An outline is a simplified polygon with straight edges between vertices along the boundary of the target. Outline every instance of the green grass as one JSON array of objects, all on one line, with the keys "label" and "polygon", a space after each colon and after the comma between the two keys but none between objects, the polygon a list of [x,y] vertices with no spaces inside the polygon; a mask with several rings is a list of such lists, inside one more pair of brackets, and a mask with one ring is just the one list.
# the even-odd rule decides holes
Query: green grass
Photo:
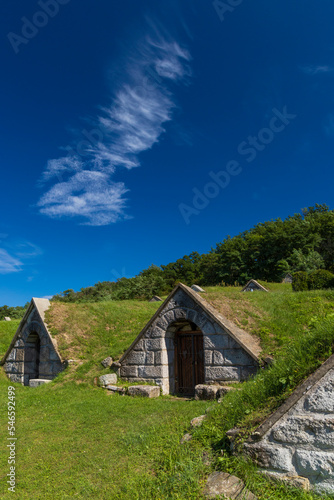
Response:
[{"label": "green grass", "polygon": [[159,307],[159,303],[152,303],[141,301],[129,300],[79,304],[73,304],[53,303],[51,309],[47,312],[46,319],[53,336],[57,341],[59,349],[64,359],[74,359],[80,362],[74,372],[70,370],[70,378],[67,371],[60,377],[66,381],[68,378],[92,382],[94,377],[109,372],[109,369],[104,369],[100,362],[109,355],[116,361],[135,339],[148,321]]},{"label": "green grass", "polygon": [[[168,397],[155,400],[107,395],[107,391],[91,387],[86,384],[77,385],[73,381],[61,386],[54,382],[34,390],[16,385],[17,419],[17,493],[6,492],[7,453],[0,453],[0,497],[4,499],[48,499],[87,498],[108,499],[113,498],[130,499],[167,499],[173,490],[182,492],[181,498],[198,498],[200,480],[208,471],[202,460],[203,447],[197,444],[192,449],[180,447],[179,440],[188,428],[190,420],[204,411],[209,403],[203,402],[174,400]],[[2,375],[0,384],[1,390],[1,408],[5,407],[8,382]],[[2,411],[0,438],[2,443],[6,443],[7,433]],[[175,460],[186,462],[186,469],[180,474],[180,469],[175,467]],[[183,484],[178,484],[181,476]]]},{"label": "green grass", "polygon": [[[241,477],[259,500],[312,500],[313,495],[270,482],[247,461],[229,455],[226,440],[226,430],[236,426],[241,428],[245,437],[292,392],[296,385],[313,371],[331,354],[334,341],[334,291],[320,291],[293,293],[290,285],[264,283],[271,293],[240,293],[240,288],[226,287],[208,288],[205,298],[247,330],[260,337],[265,354],[272,354],[276,360],[273,365],[242,385],[242,390],[227,395],[220,404],[176,399],[168,396],[153,400],[107,395],[106,391],[92,386],[93,377],[109,371],[102,368],[100,361],[109,354],[117,359],[129,346],[160,304],[135,301],[54,305],[47,318],[64,357],[78,358],[81,364],[66,370],[50,384],[33,390],[16,385],[17,411],[17,493],[6,493],[7,453],[0,455],[0,497],[17,499],[115,498],[137,500],[202,499],[201,490],[207,475],[214,469],[223,470]],[[189,423],[192,418],[202,414],[210,406],[207,420],[193,432],[193,440],[181,446],[179,442],[182,435],[190,429]],[[0,322],[0,345],[4,353],[15,331],[14,323]],[[0,404],[5,407],[8,381],[2,371],[0,375]],[[0,442],[7,442],[6,415],[1,412]]]},{"label": "green grass", "polygon": [[21,320],[14,320],[10,321],[0,321],[0,359],[3,357],[6,352],[15,333],[19,325]]}]

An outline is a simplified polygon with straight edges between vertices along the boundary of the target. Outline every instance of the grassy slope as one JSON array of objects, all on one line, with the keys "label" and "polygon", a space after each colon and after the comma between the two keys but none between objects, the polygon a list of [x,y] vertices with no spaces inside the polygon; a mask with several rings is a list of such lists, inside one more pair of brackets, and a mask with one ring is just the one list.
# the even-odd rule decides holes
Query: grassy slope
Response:
[{"label": "grassy slope", "polygon": [[20,323],[20,320],[13,320],[9,322],[5,321],[0,321],[0,359],[3,357],[6,352],[15,333]]},{"label": "grassy slope", "polygon": [[[17,386],[18,485],[16,494],[5,494],[6,456],[2,454],[0,460],[1,479],[0,498],[103,498],[117,497],[123,499],[200,499],[201,481],[213,467],[236,473],[248,481],[252,490],[262,499],[310,499],[312,494],[290,491],[282,486],[272,485],[256,473],[255,468],[242,460],[220,454],[220,450],[225,447],[224,432],[235,425],[241,426],[248,432],[283,400],[304,377],[318,366],[330,353],[334,337],[333,329],[334,291],[292,293],[290,285],[267,284],[272,293],[242,293],[236,288],[209,288],[206,298],[224,314],[249,331],[260,336],[265,353],[275,354],[277,362],[270,370],[261,371],[255,379],[243,384],[242,391],[227,396],[220,405],[194,401],[186,402],[167,397],[152,401],[107,395],[103,390],[93,387],[93,377],[106,372],[99,363],[107,355],[119,358],[160,304],[135,301],[69,305],[54,304],[48,319],[63,356],[78,359],[80,363],[65,371],[53,383],[35,390]],[[196,439],[181,447],[178,440],[189,427],[190,418],[201,414],[209,406],[213,406],[209,417],[202,427],[194,433]],[[0,335],[3,345],[10,341],[9,326],[0,323]],[[0,401],[5,404],[7,381],[3,374],[0,378]],[[7,436],[2,414],[0,434],[3,444]],[[212,458],[209,466],[202,456]]]}]

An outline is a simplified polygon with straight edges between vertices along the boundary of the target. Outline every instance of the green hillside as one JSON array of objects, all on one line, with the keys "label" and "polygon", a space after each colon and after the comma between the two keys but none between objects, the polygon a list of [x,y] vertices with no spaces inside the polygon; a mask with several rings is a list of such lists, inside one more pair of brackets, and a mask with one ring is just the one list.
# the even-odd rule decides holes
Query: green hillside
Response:
[{"label": "green hillside", "polygon": [[[234,473],[246,481],[247,485],[259,499],[312,499],[311,493],[290,490],[285,486],[271,483],[257,473],[255,467],[242,459],[231,457],[228,452],[225,435],[228,429],[237,426],[243,428],[245,436],[289,395],[296,385],[319,366],[331,354],[334,341],[334,291],[292,292],[291,285],[264,283],[271,293],[241,293],[238,287],[208,287],[205,298],[223,314],[240,326],[260,338],[264,354],[274,356],[275,363],[241,386],[241,390],[226,396],[221,403],[183,400],[167,395],[156,400],[143,400],[115,395],[111,396],[93,384],[94,377],[107,372],[99,362],[109,354],[116,359],[125,351],[160,304],[131,300],[77,304],[54,302],[46,318],[64,358],[77,360],[50,384],[34,390],[15,384],[17,405],[17,493],[6,493],[7,456],[3,453],[0,458],[1,482],[0,498],[25,499],[107,498],[134,499],[201,499],[201,489],[210,470],[219,469]],[[179,445],[181,436],[190,430],[189,420],[204,413],[209,408],[208,419],[193,433],[194,437],[190,443]],[[2,353],[8,347],[14,325],[0,322],[0,334]],[[2,370],[0,380],[1,405],[6,405],[8,381]],[[6,420],[3,414],[0,435],[3,443],[7,436]]]},{"label": "green hillside", "polygon": [[0,321],[0,360],[6,352],[15,333],[20,323],[20,320],[13,320],[9,322],[5,321]]}]

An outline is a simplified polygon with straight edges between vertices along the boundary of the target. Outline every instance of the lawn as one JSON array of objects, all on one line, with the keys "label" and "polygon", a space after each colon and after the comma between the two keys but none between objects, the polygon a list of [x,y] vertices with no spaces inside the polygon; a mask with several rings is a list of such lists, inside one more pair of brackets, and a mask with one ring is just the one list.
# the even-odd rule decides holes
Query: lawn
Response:
[{"label": "lawn", "polygon": [[[63,356],[78,360],[50,384],[33,390],[16,384],[17,493],[6,493],[6,475],[8,471],[6,442],[8,437],[6,410],[1,413],[0,435],[3,448],[0,459],[1,480],[0,497],[5,499],[80,498],[137,500],[201,499],[201,489],[209,472],[216,469],[233,473],[244,479],[260,500],[311,500],[313,495],[268,482],[249,461],[229,455],[225,435],[227,430],[236,426],[242,428],[246,436],[293,391],[297,384],[313,371],[331,354],[334,341],[334,292],[326,291],[292,293],[291,285],[265,284],[271,292],[240,293],[240,289],[229,287],[207,288],[206,299],[225,315],[253,334],[260,337],[265,355],[271,354],[277,361],[269,368],[261,370],[255,378],[243,384],[241,391],[228,394],[220,404],[207,402],[189,401],[167,396],[154,400],[107,395],[106,391],[93,385],[94,377],[107,372],[99,362],[109,354],[117,359],[138,334],[160,304],[135,301],[111,302],[91,304],[54,304],[47,318]],[[210,409],[203,426],[193,431],[192,442],[180,445],[181,436],[190,430],[190,420]],[[0,322],[0,346],[4,353],[15,331],[14,323]],[[2,408],[6,408],[8,380],[2,371],[0,377],[0,399]]]}]

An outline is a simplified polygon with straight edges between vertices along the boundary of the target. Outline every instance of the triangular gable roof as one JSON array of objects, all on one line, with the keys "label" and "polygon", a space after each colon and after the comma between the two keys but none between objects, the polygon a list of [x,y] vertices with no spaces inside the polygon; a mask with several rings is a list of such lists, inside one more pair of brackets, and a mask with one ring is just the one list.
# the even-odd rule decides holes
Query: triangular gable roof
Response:
[{"label": "triangular gable roof", "polygon": [[121,363],[140,340],[144,336],[146,332],[176,293],[179,290],[181,290],[191,297],[197,305],[201,307],[204,312],[212,319],[224,330],[254,359],[258,362],[261,351],[261,349],[257,341],[250,334],[236,326],[236,325],[223,316],[197,292],[196,292],[189,287],[179,282],[166,299],[161,305],[134,341],[122,356],[119,362]]},{"label": "triangular gable roof", "polygon": [[1,361],[0,360],[0,365],[3,365],[14,346],[17,338],[23,329],[30,315],[35,308],[53,345],[60,359],[62,359],[54,342],[49,331],[45,322],[45,312],[49,309],[50,305],[50,301],[48,299],[38,298],[32,298],[32,299],[24,316],[19,325],[10,345]]},{"label": "triangular gable roof", "polygon": [[257,287],[264,291],[268,292],[268,290],[257,281],[254,279],[252,279],[247,282],[247,283],[242,289],[241,291],[245,291],[248,286],[252,283]]},{"label": "triangular gable roof", "polygon": [[298,403],[298,402],[305,394],[307,392],[314,387],[316,383],[320,381],[330,370],[334,368],[334,353],[312,374],[302,383],[298,386],[283,404],[272,414],[256,429],[248,440],[248,442],[252,442],[260,440],[289,410]]}]

